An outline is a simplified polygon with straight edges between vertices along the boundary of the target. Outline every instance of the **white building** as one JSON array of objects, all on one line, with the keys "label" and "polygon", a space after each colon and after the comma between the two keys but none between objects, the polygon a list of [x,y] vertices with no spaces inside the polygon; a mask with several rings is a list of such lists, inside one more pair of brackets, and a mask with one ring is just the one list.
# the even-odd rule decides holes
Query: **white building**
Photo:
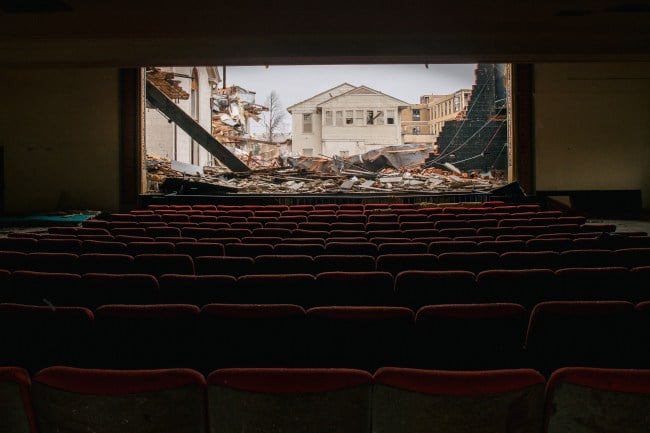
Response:
[{"label": "white building", "polygon": [[[202,166],[211,165],[212,157],[209,153],[173,122],[169,122],[167,118],[155,108],[147,105],[145,112],[145,140],[146,152],[173,160]],[[172,67],[170,68],[158,68],[164,71],[172,72],[180,87],[189,94],[189,98],[175,100],[178,106],[197,121],[202,127],[211,133],[212,123],[211,98],[213,90],[221,80],[216,67]]]},{"label": "white building", "polygon": [[382,147],[402,144],[400,129],[400,110],[410,104],[365,86],[355,86],[345,83],[292,106],[287,109],[292,115],[292,129],[293,151],[308,156],[321,154],[328,156],[345,156],[362,153]]}]

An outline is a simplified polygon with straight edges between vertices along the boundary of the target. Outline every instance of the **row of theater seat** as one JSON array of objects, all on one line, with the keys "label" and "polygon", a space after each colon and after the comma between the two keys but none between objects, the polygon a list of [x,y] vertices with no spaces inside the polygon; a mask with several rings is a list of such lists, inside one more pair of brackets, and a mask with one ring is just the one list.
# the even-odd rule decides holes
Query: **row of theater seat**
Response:
[{"label": "row of theater seat", "polygon": [[[457,251],[437,253],[406,253],[407,249],[387,248],[381,251],[399,251],[403,252],[373,254],[361,244],[358,249],[362,252],[354,254],[346,250],[337,250],[338,244],[331,244],[331,249],[318,245],[290,245],[228,244],[224,247],[220,244],[168,244],[150,243],[130,246],[133,251],[124,253],[87,253],[83,254],[61,253],[27,253],[15,251],[0,251],[0,269],[77,273],[140,273],[158,276],[167,273],[193,275],[216,275],[287,274],[299,273],[315,275],[319,273],[331,271],[384,271],[394,275],[407,270],[463,270],[477,273],[485,270],[498,269],[558,269],[578,267],[620,267],[628,269],[650,265],[650,248],[628,248],[615,250],[593,249],[584,249],[561,251],[509,251],[500,253],[493,250],[479,251]],[[401,244],[384,244],[393,248]]]},{"label": "row of theater seat", "polygon": [[83,226],[87,228],[128,227],[139,223],[145,225],[158,225],[182,223],[191,223],[202,224],[206,223],[255,224],[274,226],[287,223],[302,224],[367,224],[390,223],[401,224],[422,223],[432,227],[439,223],[443,229],[449,222],[451,227],[475,226],[473,227],[566,224],[581,225],[586,223],[586,218],[582,216],[563,216],[558,212],[536,212],[512,214],[502,213],[470,214],[434,214],[428,215],[414,211],[406,214],[375,214],[365,215],[361,213],[342,213],[326,212],[320,213],[294,212],[271,216],[252,216],[234,215],[234,213],[216,212],[192,215],[182,213],[137,215],[129,214],[123,214],[115,215],[106,219],[93,219],[84,221]]},{"label": "row of theater seat", "polygon": [[[466,227],[455,227],[436,229],[431,223],[402,223],[398,225],[391,223],[378,223],[389,229],[367,230],[365,224],[345,223],[324,224],[318,223],[277,223],[263,227],[255,223],[208,223],[192,225],[166,224],[115,223],[116,227],[100,228],[68,227],[49,227],[47,233],[37,232],[11,232],[6,237],[15,238],[50,239],[106,240],[120,236],[136,236],[154,238],[163,237],[172,238],[185,237],[197,240],[209,237],[217,237],[227,235],[240,238],[251,237],[301,238],[306,237],[318,238],[325,240],[336,237],[362,237],[370,239],[385,233],[389,235],[384,237],[403,237],[408,239],[448,235],[452,238],[463,236],[488,236],[492,238],[514,239],[528,239],[538,237],[556,237],[583,238],[604,236],[615,231],[616,226],[611,224],[595,224],[571,225],[567,224],[539,226],[487,227],[478,228]],[[616,232],[614,236],[647,236],[647,232]]]},{"label": "row of theater seat", "polygon": [[456,228],[470,228],[479,229],[484,228],[508,230],[517,227],[552,227],[559,231],[585,231],[595,229],[613,229],[613,224],[603,224],[585,223],[583,219],[555,218],[507,219],[458,219],[444,219],[436,220],[417,217],[410,217],[408,221],[404,216],[400,220],[364,221],[365,217],[357,217],[346,215],[345,220],[342,216],[327,218],[323,217],[316,221],[314,216],[311,221],[304,217],[283,217],[279,219],[260,218],[220,217],[213,219],[209,217],[198,217],[187,220],[177,218],[166,221],[115,221],[93,220],[86,221],[78,232],[68,228],[57,228],[56,232],[63,234],[73,234],[93,230],[109,230],[129,228],[140,228],[167,227],[184,228],[188,227],[203,228],[238,228],[243,229],[274,228],[330,231],[335,230],[358,230],[362,231],[387,230],[441,229]]},{"label": "row of theater seat", "polygon": [[[44,299],[55,305],[95,306],[110,303],[133,304],[164,303],[188,303],[199,305],[215,302],[226,303],[292,303],[307,307],[326,305],[375,305],[417,307],[430,304],[498,302],[515,302],[530,306],[542,301],[557,300],[598,300],[619,299],[634,302],[649,300],[650,265],[630,269],[615,267],[510,270],[490,269],[476,273],[462,270],[448,271],[407,270],[394,275],[381,271],[335,271],[312,274],[248,274],[237,277],[223,274],[199,275],[167,274],[88,273],[82,274],[54,272],[0,270],[0,302],[16,302],[42,306]],[[165,262],[154,257],[147,257],[164,272],[172,271]]]},{"label": "row of theater seat", "polygon": [[[302,231],[294,236],[290,231],[282,229],[262,229],[254,233],[243,229],[192,229],[183,235],[178,233],[172,236],[156,236],[167,232],[154,232],[141,229],[131,232],[132,229],[123,229],[133,234],[103,235],[73,235],[47,234],[26,236],[13,234],[0,240],[0,250],[31,252],[97,252],[102,247],[114,247],[108,252],[124,252],[125,248],[119,251],[120,245],[104,243],[108,242],[126,244],[137,242],[196,243],[214,243],[227,244],[234,243],[274,245],[279,244],[312,244],[325,245],[331,243],[371,243],[377,246],[388,243],[410,244],[414,243],[428,245],[432,243],[447,242],[439,245],[449,247],[451,251],[484,249],[497,245],[506,246],[511,245],[514,250],[528,249],[561,251],[566,249],[589,248],[614,249],[637,247],[650,247],[650,237],[644,232],[634,232],[623,234],[596,233],[592,232],[575,234],[567,233],[550,233],[507,235],[469,235],[462,229],[448,229],[440,231],[418,231],[414,233],[394,231],[360,232],[348,231],[342,236],[327,236],[320,232]],[[421,247],[412,247],[412,252],[423,252]],[[494,242],[511,242],[511,244],[494,244]],[[441,247],[438,252],[445,252]],[[418,236],[408,237],[414,234]]]},{"label": "row of theater seat", "polygon": [[499,200],[482,202],[466,203],[440,203],[436,204],[424,203],[331,203],[284,205],[265,204],[245,205],[201,204],[190,205],[186,204],[179,205],[169,204],[150,204],[144,209],[136,209],[129,211],[135,213],[143,213],[164,211],[219,210],[232,211],[236,210],[271,211],[304,210],[309,211],[329,210],[360,211],[383,211],[388,210],[421,209],[425,208],[435,212],[445,209],[449,212],[460,211],[478,211],[482,209],[491,209],[498,208],[510,211],[523,210],[521,211],[538,210],[542,207],[537,203],[515,204],[509,204]]},{"label": "row of theater seat", "polygon": [[18,365],[33,371],[52,365],[122,369],[189,367],[205,372],[224,367],[288,367],[356,368],[371,371],[385,365],[456,370],[475,370],[532,367],[547,375],[559,367],[574,366],[633,368],[650,368],[650,302],[635,304],[621,301],[540,302],[530,312],[517,303],[426,306],[416,311],[401,307],[317,307],[306,310],[297,305],[209,304],[200,308],[186,304],[129,306],[121,305],[104,305],[92,311],[81,307],[57,307],[0,304],[0,365]]},{"label": "row of theater seat", "polygon": [[541,206],[537,204],[528,204],[510,205],[503,203],[484,203],[480,206],[474,205],[451,204],[441,205],[413,204],[333,204],[299,205],[286,206],[282,205],[245,205],[241,206],[215,205],[151,205],[144,209],[131,209],[128,214],[143,215],[154,213],[186,213],[190,214],[198,212],[238,212],[244,215],[272,213],[301,212],[315,213],[330,212],[361,213],[395,213],[416,211],[427,214],[448,213],[454,214],[463,213],[482,213],[491,212],[508,213],[537,212],[542,211]]},{"label": "row of theater seat", "polygon": [[7,433],[41,433],[77,431],[136,433],[146,432],[169,433],[189,432],[196,433],[286,432],[341,433],[418,433],[426,431],[453,433],[479,432],[574,433],[610,432],[635,433],[647,431],[650,394],[650,370],[593,369],[576,367],[557,370],[547,382],[537,371],[528,369],[473,372],[455,372],[384,367],[373,374],[353,369],[220,369],[206,376],[188,369],[133,371],[87,370],[63,367],[52,367],[38,372],[31,379],[25,371],[14,367],[0,368],[0,387],[6,403],[0,406],[0,427]]},{"label": "row of theater seat", "polygon": [[[95,221],[95,225],[102,223],[100,227],[89,227],[87,223],[84,227],[51,227],[48,232],[62,237],[82,236],[86,238],[111,235],[115,236],[122,235],[158,237],[162,236],[171,237],[183,236],[198,239],[208,237],[222,236],[227,233],[232,237],[257,236],[290,237],[342,237],[359,236],[370,238],[381,232],[396,233],[400,236],[412,238],[430,236],[473,236],[532,235],[561,233],[566,236],[572,236],[576,234],[593,233],[612,232],[616,230],[616,224],[572,224],[547,221],[543,224],[525,224],[518,220],[512,220],[513,225],[503,225],[491,224],[489,220],[480,220],[476,223],[464,221],[412,222],[377,222],[361,223],[347,222],[343,223],[279,221],[262,223],[258,222],[150,222],[105,222]],[[32,234],[23,234],[23,236],[35,236]]]}]

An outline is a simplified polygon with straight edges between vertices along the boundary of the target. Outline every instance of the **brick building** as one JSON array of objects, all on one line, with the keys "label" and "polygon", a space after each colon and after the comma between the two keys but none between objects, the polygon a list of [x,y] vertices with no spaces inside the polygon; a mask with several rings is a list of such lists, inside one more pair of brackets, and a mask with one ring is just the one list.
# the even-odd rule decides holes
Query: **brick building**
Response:
[{"label": "brick building", "polygon": [[484,171],[497,170],[506,171],[508,162],[508,153],[507,97],[505,83],[505,64],[496,64],[478,63],[476,71],[476,80],[470,94],[466,115],[459,119],[444,122],[436,142],[439,154],[427,160],[428,165],[441,165],[445,163],[451,163],[463,171],[478,170]]}]

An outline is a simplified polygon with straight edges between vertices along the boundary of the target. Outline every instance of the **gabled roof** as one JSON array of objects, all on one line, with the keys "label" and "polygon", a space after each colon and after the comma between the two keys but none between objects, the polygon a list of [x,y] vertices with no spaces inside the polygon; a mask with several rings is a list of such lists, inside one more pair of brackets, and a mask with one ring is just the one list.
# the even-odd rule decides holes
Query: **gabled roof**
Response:
[{"label": "gabled roof", "polygon": [[287,106],[287,111],[291,112],[291,110],[296,108],[296,107],[314,99],[318,98],[324,95],[340,90],[341,88],[348,87],[352,90],[356,89],[356,86],[350,84],[346,82],[339,85],[324,91],[316,95],[299,102],[288,107]]},{"label": "gabled roof", "polygon": [[391,99],[397,102],[399,106],[409,106],[410,104],[404,101],[398,99],[366,86],[362,85],[322,102],[317,106],[319,107],[334,100],[345,96],[354,95],[377,95],[386,97]]}]

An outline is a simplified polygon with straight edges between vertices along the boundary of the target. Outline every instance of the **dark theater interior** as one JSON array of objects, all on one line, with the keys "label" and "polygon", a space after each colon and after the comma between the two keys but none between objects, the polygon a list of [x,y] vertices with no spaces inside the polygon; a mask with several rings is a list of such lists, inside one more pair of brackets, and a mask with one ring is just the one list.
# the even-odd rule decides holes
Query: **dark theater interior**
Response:
[{"label": "dark theater interior", "polygon": [[[0,0],[0,80],[3,84],[0,126],[0,432],[6,433],[371,433],[605,433],[650,432],[650,61],[650,4],[649,0],[392,2],[386,1],[165,1]],[[145,195],[144,110],[148,103],[145,68],[156,65],[196,66],[410,64],[432,65],[457,63],[509,64],[511,102],[507,185],[487,193],[419,196],[411,194],[173,194]],[[93,210],[92,217],[77,219],[69,210]]]}]

